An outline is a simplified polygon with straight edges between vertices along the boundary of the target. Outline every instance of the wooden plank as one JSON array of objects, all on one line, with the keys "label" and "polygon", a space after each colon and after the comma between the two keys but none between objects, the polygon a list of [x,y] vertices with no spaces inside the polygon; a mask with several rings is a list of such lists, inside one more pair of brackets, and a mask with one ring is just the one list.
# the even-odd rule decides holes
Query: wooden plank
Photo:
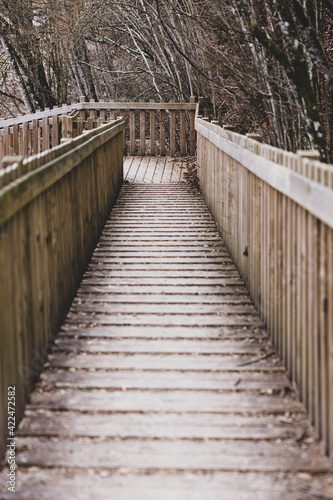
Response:
[{"label": "wooden plank", "polygon": [[175,155],[176,149],[176,114],[174,110],[171,110],[170,113],[170,155],[173,156]]},{"label": "wooden plank", "polygon": [[229,283],[229,285],[197,285],[189,285],[185,286],[175,284],[169,287],[165,287],[163,284],[159,285],[154,285],[150,284],[146,285],[142,284],[138,284],[134,287],[132,289],[128,287],[122,287],[121,283],[113,281],[108,284],[104,284],[99,280],[95,280],[97,284],[93,285],[89,284],[91,280],[86,280],[81,284],[80,291],[91,291],[103,294],[140,294],[165,294],[167,297],[174,294],[187,296],[188,294],[197,295],[205,295],[209,297],[217,296],[226,293],[232,293],[232,292],[240,294],[244,293],[244,286],[241,291],[241,286],[233,281]]},{"label": "wooden plank", "polygon": [[166,110],[162,109],[160,111],[160,154],[161,156],[165,156],[166,152],[165,135],[165,111]]},{"label": "wooden plank", "polygon": [[135,155],[135,112],[134,110],[130,110],[129,115],[130,135],[130,154],[131,156]]},{"label": "wooden plank", "polygon": [[[283,392],[287,386],[291,391],[288,380],[285,374],[252,372],[243,377],[234,372],[220,372],[213,374],[206,372],[193,372],[189,378],[188,373],[176,371],[160,371],[157,376],[155,371],[135,372],[127,370],[104,373],[88,373],[82,370],[73,372],[57,370],[53,372],[45,372],[41,379],[43,388],[49,390],[57,388],[89,389],[128,390],[138,389],[149,390],[171,390],[224,391],[232,391],[237,387],[238,392],[245,391],[266,391]],[[297,425],[293,429],[297,432]],[[248,439],[251,439],[250,432]]]},{"label": "wooden plank", "polygon": [[[178,109],[187,110],[196,110],[196,103],[173,103],[171,102],[167,103],[162,101],[160,102],[97,102],[81,103],[75,106],[77,110],[82,109],[99,109],[101,108],[109,110],[109,109],[120,110],[128,110],[132,109],[139,110],[143,109],[148,110],[180,110]],[[1,121],[0,126],[1,128]]]},{"label": "wooden plank", "polygon": [[[64,368],[77,368],[107,370],[129,370],[133,369],[142,370],[165,370],[200,371],[236,371],[240,373],[258,371],[269,372],[273,371],[280,372],[285,372],[285,369],[277,364],[278,357],[271,356],[266,359],[261,359],[254,364],[242,365],[255,359],[253,355],[202,355],[198,354],[191,356],[172,354],[156,354],[152,355],[142,354],[93,354],[57,353],[56,355],[51,354],[48,360],[51,367]],[[267,406],[263,406],[262,411],[268,411]],[[226,406],[224,411],[228,412],[228,406]],[[226,399],[230,398],[230,394],[227,394]],[[72,326],[68,320],[67,325]],[[221,328],[222,325],[216,325]]]},{"label": "wooden plank", "polygon": [[[195,110],[191,110],[193,111],[190,111],[190,155],[193,156],[195,155],[196,147],[196,140],[195,121]],[[195,97],[190,97],[190,101],[193,105],[195,102]]]},{"label": "wooden plank", "polygon": [[110,256],[100,256],[92,261],[90,265],[90,269],[103,270],[113,270],[117,269],[136,270],[143,270],[147,269],[152,270],[194,270],[203,271],[207,270],[209,272],[216,270],[233,271],[237,269],[230,259],[214,257],[210,259],[208,257],[200,258],[189,258],[179,259],[179,263],[177,265],[177,259],[173,258],[154,258],[156,259],[143,258],[139,259],[137,264],[134,258],[130,259],[128,258],[119,262],[119,257],[112,257],[112,252]]},{"label": "wooden plank", "polygon": [[140,113],[140,155],[144,156],[145,154],[145,140],[146,136],[145,127],[145,110],[141,110]]},{"label": "wooden plank", "polygon": [[[278,450],[274,444],[266,442],[259,442],[254,446],[239,441],[229,442],[223,442],[216,440],[210,440],[208,447],[206,442],[189,442],[180,440],[177,442],[145,440],[143,444],[136,440],[126,440],[118,442],[112,442],[112,448],[110,452],[110,442],[88,442],[82,438],[75,441],[64,439],[60,442],[46,441],[41,448],[41,441],[37,438],[20,437],[20,444],[22,451],[18,452],[16,458],[19,465],[44,465],[46,456],[48,466],[87,468],[91,462],[91,458],[93,454],[95,466],[111,469],[122,467],[136,468],[138,470],[156,470],[160,469],[180,471],[197,469],[205,471],[224,470],[235,471],[294,471],[329,472],[329,463],[327,457],[314,457],[304,449],[301,458],[296,447],[280,443]],[[175,447],[179,453],[174,454]],[[295,463],[295,455],[299,459]],[[117,459],[113,458],[116,454]]]},{"label": "wooden plank", "polygon": [[184,340],[168,340],[170,339],[156,340],[152,339],[148,341],[139,339],[120,340],[112,339],[83,339],[79,340],[60,338],[55,341],[55,347],[61,351],[69,351],[93,353],[99,352],[110,353],[123,353],[127,352],[136,353],[160,353],[171,354],[175,353],[184,354],[248,354],[261,354],[260,350],[261,346],[259,342],[248,344],[235,341],[204,340],[200,341],[188,339]]},{"label": "wooden plank", "polygon": [[184,165],[181,161],[177,162],[174,162],[173,167],[171,182],[176,182],[178,183],[183,181],[183,174],[186,167]]},{"label": "wooden plank", "polygon": [[[143,156],[136,174],[135,181],[133,181],[139,183],[143,182],[150,161],[150,157],[145,157]],[[135,224],[134,224],[133,229],[139,225]],[[117,228],[116,223],[113,227],[116,229]],[[124,222],[123,220],[123,225],[125,229],[125,226]],[[120,229],[120,224],[119,227]]]},{"label": "wooden plank", "polygon": [[174,294],[170,295],[166,294],[159,294],[153,290],[151,294],[147,293],[144,297],[141,293],[130,293],[128,291],[123,294],[106,294],[89,291],[85,292],[86,287],[83,284],[80,288],[76,299],[73,304],[79,304],[83,305],[86,303],[91,304],[97,302],[101,302],[105,304],[111,303],[114,304],[121,303],[129,305],[130,303],[139,304],[182,304],[186,305],[191,304],[216,304],[220,306],[230,304],[252,304],[252,301],[245,291],[237,291],[235,293],[231,287],[222,290],[221,293],[217,290],[215,295],[211,294],[207,295],[202,294],[198,295],[194,295],[184,294],[180,295]]},{"label": "wooden plank", "polygon": [[17,124],[13,124],[12,136],[13,144],[13,153],[14,155],[18,155],[19,153],[19,131],[18,126]]},{"label": "wooden plank", "polygon": [[185,315],[164,315],[164,316],[149,314],[137,316],[128,314],[120,314],[112,316],[105,314],[91,314],[91,315],[76,313],[78,314],[71,314],[70,321],[77,323],[90,323],[110,325],[122,324],[129,325],[170,325],[179,326],[202,325],[207,326],[214,325],[219,326],[230,325],[247,326],[262,325],[259,316],[247,314],[238,316],[234,314],[229,316],[205,316],[193,315],[189,316]]},{"label": "wooden plank", "polygon": [[186,154],[186,123],[185,112],[186,111],[182,110],[180,112],[180,154],[181,156],[185,156]]},{"label": "wooden plank", "polygon": [[158,157],[155,169],[154,175],[152,181],[154,183],[158,183],[162,182],[165,165],[167,160],[166,157]]},{"label": "wooden plank", "polygon": [[[155,175],[156,164],[158,160],[158,158],[149,157],[151,158],[149,158],[148,166],[144,174],[144,176],[142,182],[149,183],[150,183],[153,181],[154,173]],[[139,218],[141,219],[142,216],[138,215]],[[127,221],[127,216],[126,219]]]},{"label": "wooden plank", "polygon": [[134,304],[120,303],[119,304],[113,303],[103,303],[99,302],[91,304],[87,303],[83,303],[81,302],[73,304],[71,310],[73,312],[85,312],[87,313],[92,312],[106,314],[133,314],[137,315],[144,314],[177,314],[190,315],[195,314],[208,315],[215,314],[219,315],[244,314],[252,314],[256,313],[256,310],[252,304],[223,304],[223,309],[220,304],[187,304],[183,303],[177,304],[158,304],[142,303],[138,305]]},{"label": "wooden plank", "polygon": [[[150,411],[154,412],[159,411],[175,413],[189,412],[202,414],[202,408],[206,412],[223,414],[247,412],[251,415],[264,413],[280,414],[290,411],[304,413],[304,408],[300,403],[291,399],[274,396],[237,393],[218,393],[214,391],[187,391],[183,390],[177,391],[115,391],[108,393],[101,389],[99,390],[84,391],[69,389],[65,393],[60,389],[51,392],[37,393],[31,394],[31,403],[26,407],[30,409],[42,407],[44,409],[86,411],[98,411],[114,413],[119,411],[128,412],[126,411],[143,412]],[[321,456],[321,459],[328,463],[328,459]]]},{"label": "wooden plank", "polygon": [[159,327],[146,325],[138,327],[133,327],[126,325],[119,326],[97,327],[77,327],[73,325],[64,323],[62,330],[62,334],[67,337],[88,338],[88,337],[97,338],[120,338],[124,339],[131,338],[160,339],[184,339],[188,338],[213,339],[219,338],[225,340],[244,340],[247,342],[251,342],[257,339],[261,341],[269,339],[266,331],[262,329],[249,326],[248,328],[211,326],[209,327],[173,327],[169,326]]},{"label": "wooden plank", "polygon": [[2,120],[0,120],[0,129],[8,125],[12,126],[14,124],[21,124],[25,122],[31,122],[35,119],[39,120],[45,117],[50,117],[55,115],[60,117],[64,113],[69,113],[72,109],[72,105],[67,106],[63,106],[59,108],[54,108],[51,110],[41,111],[36,113],[24,115],[19,117]]},{"label": "wooden plank", "polygon": [[50,133],[49,122],[48,117],[44,117],[42,123],[42,135],[43,133],[42,142],[42,151],[45,151],[49,149],[50,147]]},{"label": "wooden plank", "polygon": [[136,157],[134,156],[133,155],[131,164],[129,168],[126,176],[126,180],[129,182],[135,182],[136,176],[140,168],[140,166],[142,159],[141,157]]},{"label": "wooden plank", "polygon": [[150,116],[150,154],[151,156],[155,156],[156,150],[156,112],[155,110],[151,110],[149,114]]},{"label": "wooden plank", "polygon": [[[255,417],[248,416],[211,414],[203,421],[203,416],[199,414],[170,414],[167,419],[158,419],[154,413],[143,414],[135,414],[129,413],[108,415],[98,414],[92,415],[45,411],[42,415],[34,411],[28,411],[26,417],[20,426],[19,435],[23,436],[33,431],[36,436],[50,436],[60,434],[67,437],[74,436],[133,438],[146,438],[149,430],[149,434],[152,439],[224,439],[228,440],[237,439],[247,439],[251,441],[270,439],[298,439],[300,432],[295,425],[282,423],[278,416],[272,417],[259,416]],[[306,429],[311,436],[311,428],[308,421],[302,417],[298,423],[302,430]]]},{"label": "wooden plank", "polygon": [[128,156],[124,158],[123,171],[124,179],[127,180],[127,176],[129,171],[130,171],[131,166],[134,159],[134,157],[132,156]]},{"label": "wooden plank", "polygon": [[[333,488],[331,479],[327,474],[317,478],[308,474],[281,474],[280,472],[260,473],[248,472],[216,472],[212,474],[174,474],[163,471],[153,474],[142,475],[132,470],[126,474],[113,471],[111,475],[106,475],[96,483],[96,474],[87,474],[87,470],[81,471],[72,470],[70,475],[64,475],[61,469],[53,468],[34,469],[19,467],[20,480],[16,495],[22,500],[30,500],[32,490],[37,498],[45,497],[50,500],[58,498],[75,498],[79,489],[81,496],[88,498],[93,494],[100,500],[108,500],[114,498],[125,500],[140,498],[147,500],[182,500],[190,495],[191,500],[215,500],[221,497],[221,492],[228,492],[229,498],[252,500],[279,500],[283,497],[292,498],[297,496],[305,500],[309,500],[316,497],[329,498],[333,496]],[[7,477],[4,470],[2,483],[6,485]]]}]

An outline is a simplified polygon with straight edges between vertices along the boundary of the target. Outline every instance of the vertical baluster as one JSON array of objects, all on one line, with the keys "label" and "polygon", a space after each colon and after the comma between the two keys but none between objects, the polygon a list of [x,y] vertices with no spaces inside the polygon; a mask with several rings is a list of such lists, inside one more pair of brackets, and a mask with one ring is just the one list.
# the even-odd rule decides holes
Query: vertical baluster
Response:
[{"label": "vertical baluster", "polygon": [[39,152],[38,149],[38,121],[37,119],[33,119],[33,131],[32,129],[33,137],[33,152],[32,150],[33,155],[37,154]]},{"label": "vertical baluster", "polygon": [[[195,155],[196,145],[196,140],[195,121],[195,110],[191,110],[190,113],[190,155],[193,156]],[[195,103],[195,97],[191,96],[193,97],[190,97],[190,103]]]},{"label": "vertical baluster", "polygon": [[134,110],[130,110],[129,114],[130,130],[130,154],[131,156],[135,155],[135,112]]},{"label": "vertical baluster", "polygon": [[[181,156],[185,156],[186,154],[186,127],[185,110],[180,110],[180,152]],[[181,104],[182,103],[186,102],[183,100],[181,100]]]},{"label": "vertical baluster", "polygon": [[54,147],[58,145],[59,143],[59,133],[58,120],[58,116],[56,115],[55,114],[52,118],[52,146]]},{"label": "vertical baluster", "polygon": [[4,129],[4,156],[7,156],[9,153],[9,134],[10,136],[9,126],[5,126]]},{"label": "vertical baluster", "polygon": [[23,150],[22,152],[24,157],[28,157],[29,155],[29,124],[28,122],[24,122],[23,125],[23,129],[22,133],[23,137]]},{"label": "vertical baluster", "polygon": [[[176,150],[176,125],[175,114],[175,110],[170,110],[170,155],[174,157]],[[174,103],[174,99],[169,102]]]},{"label": "vertical baluster", "polygon": [[[155,156],[156,152],[156,110],[151,110],[150,113],[150,154],[151,156]],[[154,100],[149,101],[154,103]]]},{"label": "vertical baluster", "polygon": [[19,152],[18,134],[18,126],[17,124],[13,124],[13,130],[12,134],[13,138],[13,155],[17,155]]},{"label": "vertical baluster", "polygon": [[140,111],[140,155],[144,156],[145,152],[145,110],[143,109],[141,110]]},{"label": "vertical baluster", "polygon": [[47,115],[46,117],[43,117],[42,122],[42,131],[43,135],[42,142],[42,151],[45,151],[49,149],[50,147],[49,127],[49,123]]},{"label": "vertical baluster", "polygon": [[[160,152],[161,156],[165,156],[165,111],[166,110],[162,109],[160,111]],[[165,103],[163,102],[165,101],[161,100],[161,104]]]}]

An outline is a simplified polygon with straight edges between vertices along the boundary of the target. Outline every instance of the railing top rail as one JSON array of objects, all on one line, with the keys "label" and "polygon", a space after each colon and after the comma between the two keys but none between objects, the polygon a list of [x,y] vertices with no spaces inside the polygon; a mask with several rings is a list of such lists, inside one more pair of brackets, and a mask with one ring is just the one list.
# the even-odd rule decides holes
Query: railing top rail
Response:
[{"label": "railing top rail", "polygon": [[140,110],[196,110],[196,103],[176,102],[160,102],[88,102],[80,103],[78,109],[99,109]]},{"label": "railing top rail", "polygon": [[56,116],[68,113],[75,109],[80,109],[81,104],[71,104],[73,105],[68,105],[61,107],[53,108],[48,110],[42,111],[32,114],[23,115],[18,117],[0,120],[0,129],[7,126],[11,126],[15,124],[21,124],[25,122],[30,122],[37,119],[38,120],[47,117]]},{"label": "railing top rail", "polygon": [[37,112],[33,114],[29,114],[7,119],[0,119],[0,128],[33,121],[34,120],[41,120],[42,118],[56,116],[68,113],[74,109],[78,111],[83,110],[97,110],[101,109],[108,110],[183,110],[192,111],[196,109],[196,103],[176,102],[125,102],[121,101],[117,102],[105,101],[100,101],[98,102],[81,102]]}]

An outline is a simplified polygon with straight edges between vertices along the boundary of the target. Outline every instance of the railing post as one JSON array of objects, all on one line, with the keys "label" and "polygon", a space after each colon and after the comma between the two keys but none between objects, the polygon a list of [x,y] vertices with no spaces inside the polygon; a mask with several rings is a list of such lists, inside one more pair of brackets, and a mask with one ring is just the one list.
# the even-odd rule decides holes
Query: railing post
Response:
[{"label": "railing post", "polygon": [[33,135],[33,155],[37,154],[39,153],[38,146],[39,142],[38,141],[38,121],[37,119],[33,119],[33,127],[32,131]]},{"label": "railing post", "polygon": [[320,153],[316,150],[297,150],[297,155],[302,159],[307,159],[315,161],[320,161]]},{"label": "railing post", "polygon": [[[180,152],[181,156],[185,156],[186,154],[186,125],[185,110],[180,109]],[[179,102],[184,103],[186,102],[183,99]]]},{"label": "railing post", "polygon": [[135,110],[130,110],[129,112],[129,116],[130,134],[130,154],[131,156],[135,155]]},{"label": "railing post", "polygon": [[9,139],[10,133],[9,126],[5,126],[4,129],[4,156],[8,155],[9,153]]},{"label": "railing post", "polygon": [[[166,110],[162,109],[160,111],[160,152],[161,156],[165,156],[165,111]],[[162,99],[161,98],[161,104],[165,102]]]},{"label": "railing post", "polygon": [[28,122],[24,122],[23,125],[22,136],[23,134],[23,153],[24,157],[28,157],[29,155],[29,124]]},{"label": "railing post", "polygon": [[[170,155],[173,156],[175,155],[176,147],[176,125],[175,114],[176,114],[175,110],[170,110]],[[170,103],[174,103],[176,101],[172,100],[171,99]]]},{"label": "railing post", "polygon": [[145,152],[145,110],[143,109],[141,110],[140,111],[140,155],[144,156]]},{"label": "railing post", "polygon": [[[190,155],[193,156],[195,155],[196,145],[196,140],[195,121],[195,110],[191,110],[190,113]],[[190,99],[190,103],[194,104],[195,102],[195,97],[191,95]]]},{"label": "railing post", "polygon": [[49,128],[49,120],[47,116],[45,117],[43,117],[42,124],[42,131],[43,135],[42,140],[43,138],[42,146],[42,150],[45,151],[49,149],[50,147]]},{"label": "railing post", "polygon": [[[80,116],[84,121],[86,118],[86,111],[85,109],[81,109],[80,112]],[[86,102],[86,97],[84,96],[80,96],[80,103],[82,103],[82,104]]]},{"label": "railing post", "polygon": [[17,155],[19,153],[18,136],[18,124],[13,124],[13,134],[12,132],[13,140],[13,155]]},{"label": "railing post", "polygon": [[[150,113],[150,152],[151,156],[155,156],[156,152],[156,143],[155,145],[156,137],[156,110],[151,110]],[[153,98],[150,102],[154,102]]]},{"label": "railing post", "polygon": [[[95,119],[95,109],[90,109],[89,115],[91,119],[92,117],[94,121]],[[95,103],[95,100],[94,99],[90,99],[89,102],[91,103]]]},{"label": "railing post", "polygon": [[203,116],[203,102],[204,98],[201,96],[199,97],[198,98],[198,115]]},{"label": "railing post", "polygon": [[260,142],[262,142],[262,139],[260,135],[256,133],[247,133],[246,136],[247,138]]}]

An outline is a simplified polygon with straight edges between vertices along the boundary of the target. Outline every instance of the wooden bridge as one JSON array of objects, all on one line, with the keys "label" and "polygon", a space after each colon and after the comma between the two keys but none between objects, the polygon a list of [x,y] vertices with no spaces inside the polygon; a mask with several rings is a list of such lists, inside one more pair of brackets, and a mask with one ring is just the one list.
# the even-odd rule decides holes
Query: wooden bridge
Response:
[{"label": "wooden bridge", "polygon": [[[1,360],[2,450],[13,437],[8,432],[8,386],[16,389],[16,414],[24,417],[15,433],[15,495],[9,490],[8,450],[0,477],[0,498],[33,499],[213,499],[333,499],[332,457],[333,451],[333,216],[333,169],[304,155],[286,153],[230,131],[193,114],[196,105],[188,104],[123,103],[118,116],[113,113],[120,103],[80,103],[81,110],[50,111],[54,116],[32,118],[36,126],[6,125],[6,154],[33,152],[33,144],[41,151],[46,136],[52,149],[15,163],[5,157],[0,186],[0,254]],[[193,153],[194,125],[197,131],[197,156],[201,192],[197,189],[192,169],[194,158],[180,155]],[[24,403],[42,366],[37,386]],[[26,147],[22,129],[32,131]],[[123,156],[124,143],[131,156]],[[163,155],[178,152],[178,157]]]}]

